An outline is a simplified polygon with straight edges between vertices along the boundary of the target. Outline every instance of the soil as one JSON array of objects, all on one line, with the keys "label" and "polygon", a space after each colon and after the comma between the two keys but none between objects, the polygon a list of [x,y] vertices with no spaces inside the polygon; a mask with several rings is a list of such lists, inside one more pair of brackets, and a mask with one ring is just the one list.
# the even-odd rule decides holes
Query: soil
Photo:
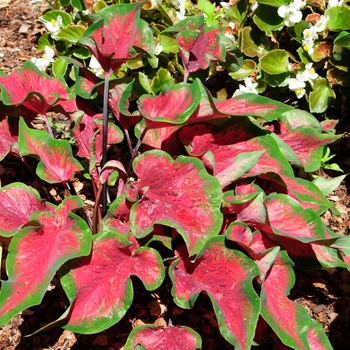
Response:
[{"label": "soil", "polygon": [[[105,331],[94,335],[79,335],[56,327],[28,337],[32,333],[58,318],[65,311],[65,302],[58,278],[54,278],[49,289],[40,305],[24,311],[0,329],[0,350],[23,349],[54,349],[59,350],[74,349],[122,349],[130,332],[134,326],[146,323],[161,325],[167,325],[166,307],[159,295],[163,291],[157,291],[151,296],[145,292],[138,281],[134,280],[135,291],[134,303],[122,320],[116,325]],[[345,269],[322,269],[314,273],[296,270],[296,285],[289,296],[304,307],[310,315],[321,323],[329,337],[334,349],[341,350],[350,349],[349,335],[350,331],[350,272]],[[42,55],[37,50],[37,40],[46,29],[37,19],[47,7],[46,3],[29,4],[29,0],[0,0],[0,70],[8,73],[23,65],[24,61]],[[208,296],[201,294],[193,309],[189,311],[174,307],[172,322],[192,327],[201,335],[203,342],[203,349],[233,349],[231,345],[224,340],[220,333],[211,302]],[[344,234],[349,234],[349,218],[350,206],[349,183],[345,181],[328,197],[342,214],[338,218],[327,212],[321,217],[332,230]],[[0,187],[14,181],[21,181],[36,188],[38,184],[22,163],[13,158],[5,158],[0,164]],[[345,133],[341,140],[331,147],[336,156],[335,160],[347,174],[350,170],[350,120],[344,120],[338,124],[338,133]],[[265,346],[256,347],[256,349],[272,349],[268,342]],[[52,189],[52,195],[59,195],[59,189]],[[323,173],[322,176],[332,176],[340,174]],[[4,272],[4,261],[2,261],[2,269]],[[82,185],[78,180],[77,188]],[[6,241],[1,243],[6,247]]]}]

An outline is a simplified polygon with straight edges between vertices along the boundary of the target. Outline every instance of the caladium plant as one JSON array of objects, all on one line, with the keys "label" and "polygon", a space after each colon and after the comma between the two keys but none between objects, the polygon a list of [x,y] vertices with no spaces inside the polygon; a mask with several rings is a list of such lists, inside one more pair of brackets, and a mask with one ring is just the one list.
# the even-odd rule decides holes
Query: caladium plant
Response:
[{"label": "caladium plant", "polygon": [[[249,93],[225,99],[217,99],[199,78],[191,77],[192,73],[207,69],[211,62],[225,61],[227,54],[234,55],[225,44],[220,27],[207,27],[203,15],[184,20],[163,30],[163,37],[177,43],[184,70],[184,82],[169,78],[170,72],[157,75],[157,86],[143,94],[136,76],[145,76],[155,63],[155,42],[150,25],[141,18],[141,3],[112,5],[103,9],[77,43],[89,49],[106,73],[105,80],[97,77],[80,62],[67,57],[75,82],[50,77],[40,72],[30,63],[8,75],[0,74],[1,103],[12,107],[0,116],[0,159],[14,155],[25,161],[26,156],[32,158],[41,187],[66,185],[66,197],[59,203],[53,203],[52,198],[21,182],[4,184],[0,191],[0,235],[11,239],[6,260],[7,279],[3,280],[0,295],[0,324],[4,324],[18,313],[41,302],[52,278],[57,275],[66,297],[66,311],[48,326],[57,325],[77,333],[88,334],[100,332],[119,322],[133,304],[136,277],[142,282],[146,292],[163,296],[168,303],[167,326],[148,324],[134,328],[126,342],[125,349],[196,349],[202,346],[200,335],[185,324],[173,324],[172,303],[183,309],[193,308],[199,294],[205,291],[211,300],[221,334],[236,349],[246,349],[263,342],[262,332],[270,335],[278,347],[300,349],[332,349],[331,345],[320,324],[310,318],[302,306],[287,298],[294,281],[293,265],[304,269],[337,267],[348,268],[350,238],[332,233],[318,217],[333,206],[325,197],[338,183],[312,182],[295,176],[297,168],[311,173],[319,168],[324,147],[340,137],[332,133],[335,123],[320,123],[310,114],[265,97]],[[35,130],[31,122],[35,116],[24,114],[28,108],[35,114],[45,114],[51,110],[60,111],[68,117],[75,140],[74,146],[43,130]],[[81,174],[94,190],[95,201],[92,222],[84,214],[83,201],[69,184]],[[144,72],[127,71],[125,80],[118,77],[123,68],[135,66]],[[100,210],[102,189],[108,189],[104,210]]]}]

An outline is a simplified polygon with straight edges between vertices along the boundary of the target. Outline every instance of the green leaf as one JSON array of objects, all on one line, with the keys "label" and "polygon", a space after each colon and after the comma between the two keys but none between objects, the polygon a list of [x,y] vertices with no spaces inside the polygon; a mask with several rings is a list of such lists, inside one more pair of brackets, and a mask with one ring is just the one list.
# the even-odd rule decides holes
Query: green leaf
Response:
[{"label": "green leaf", "polygon": [[259,5],[253,17],[253,20],[255,23],[260,29],[261,30],[265,32],[267,36],[272,36],[274,31],[279,28],[283,26],[283,19],[277,14],[278,8],[262,4],[259,1]]},{"label": "green leaf", "polygon": [[60,30],[55,37],[58,40],[65,40],[71,43],[75,44],[79,40],[80,40],[84,33],[86,29],[85,27],[78,25],[74,25],[67,27]]},{"label": "green leaf", "polygon": [[165,68],[160,68],[158,71],[151,84],[151,90],[153,94],[156,94],[162,91],[167,87],[175,85],[174,79],[168,70],[164,69]]},{"label": "green leaf", "polygon": [[251,75],[256,68],[256,64],[255,61],[248,59],[246,61],[245,59],[242,66],[239,70],[234,72],[230,72],[229,74],[232,78],[236,80],[243,79]]},{"label": "green leaf", "polygon": [[67,73],[66,72],[68,66],[68,62],[62,57],[60,57],[54,61],[52,65],[52,68],[54,76],[57,77],[63,76]]},{"label": "green leaf", "polygon": [[330,88],[328,84],[327,79],[323,78],[320,78],[315,81],[314,88],[312,92],[310,92],[309,99],[310,113],[321,113],[331,107],[334,101],[336,96],[334,91]]},{"label": "green leaf", "polygon": [[260,58],[259,62],[262,70],[272,75],[285,73],[287,70],[288,59],[289,55],[288,54],[285,50],[282,50],[278,49],[280,50],[275,50],[268,53],[264,56]]},{"label": "green leaf", "polygon": [[337,31],[346,30],[350,29],[350,8],[343,6],[336,6],[334,7],[328,8],[325,12],[325,16],[328,17],[327,26],[329,30],[333,31]]},{"label": "green leaf", "polygon": [[63,27],[67,27],[69,25],[73,23],[71,16],[67,13],[63,11],[59,10],[53,10],[46,13],[41,18],[40,16],[40,20],[44,23],[46,22],[57,21],[58,16],[61,16],[62,20],[62,25]]},{"label": "green leaf", "polygon": [[159,43],[162,47],[162,51],[166,53],[176,53],[179,51],[177,41],[176,39],[168,36],[163,35],[159,35],[158,39],[159,41]]},{"label": "green leaf", "polygon": [[325,196],[329,195],[332,192],[337,188],[347,175],[343,175],[333,178],[324,178],[320,176],[316,178],[313,182],[322,192]]},{"label": "green leaf", "polygon": [[350,33],[346,31],[342,31],[334,40],[334,44],[339,46],[344,47],[348,49],[350,49]]}]

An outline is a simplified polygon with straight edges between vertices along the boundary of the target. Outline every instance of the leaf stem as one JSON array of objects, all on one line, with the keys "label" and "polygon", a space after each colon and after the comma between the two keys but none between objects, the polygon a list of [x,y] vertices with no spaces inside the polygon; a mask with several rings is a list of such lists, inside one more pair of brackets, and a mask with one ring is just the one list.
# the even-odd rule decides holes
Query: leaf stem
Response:
[{"label": "leaf stem", "polygon": [[44,119],[49,133],[52,138],[54,138],[54,135],[50,124],[49,121],[48,116],[47,118],[46,114],[44,114],[42,115]]},{"label": "leaf stem", "polygon": [[[101,169],[107,162],[107,156],[108,134],[108,102],[109,86],[109,82],[112,72],[106,72],[105,77],[104,89],[103,100],[103,118],[102,141],[102,150]],[[107,183],[102,184],[102,217],[107,213]],[[96,201],[97,205],[99,203]]]}]

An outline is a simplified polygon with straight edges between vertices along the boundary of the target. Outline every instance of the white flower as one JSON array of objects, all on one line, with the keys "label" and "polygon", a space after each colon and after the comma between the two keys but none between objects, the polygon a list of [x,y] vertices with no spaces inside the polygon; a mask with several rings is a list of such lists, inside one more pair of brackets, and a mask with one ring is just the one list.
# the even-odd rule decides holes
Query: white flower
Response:
[{"label": "white flower", "polygon": [[313,65],[313,63],[308,63],[305,65],[305,69],[300,76],[300,79],[304,81],[308,81],[316,79],[318,76],[318,74],[314,71],[316,70],[312,67]]},{"label": "white flower", "polygon": [[302,79],[301,74],[298,73],[296,77],[297,78],[290,78],[288,84],[289,82],[289,86],[288,86],[291,91],[294,91],[298,99],[302,98],[304,96],[305,92],[305,88],[306,84],[305,83]]},{"label": "white flower", "polygon": [[318,38],[318,31],[316,27],[314,26],[309,27],[311,28],[304,29],[303,34],[304,39],[309,39],[309,38],[313,40],[317,40]]},{"label": "white flower", "polygon": [[186,9],[187,9],[191,6],[191,2],[188,0],[176,0],[172,2],[176,5],[174,6],[180,10],[176,12],[176,17],[180,20],[181,20],[185,19]]},{"label": "white flower", "polygon": [[230,6],[229,2],[220,2],[221,7],[225,9],[229,9],[230,7]]},{"label": "white flower", "polygon": [[97,60],[95,56],[91,56],[91,57],[89,65],[90,70],[98,77],[100,78],[104,78],[105,76],[105,72]]},{"label": "white flower", "polygon": [[341,46],[334,44],[333,47],[332,51],[333,55],[333,58],[337,61],[341,61],[342,57],[343,49]]},{"label": "white flower", "polygon": [[50,64],[51,63],[55,61],[53,60],[54,54],[54,50],[51,48],[47,46],[45,46],[45,52],[42,56],[41,58],[36,58],[34,57],[31,59],[34,64],[42,71],[45,71]]},{"label": "white flower", "polygon": [[293,4],[296,8],[300,9],[304,8],[306,4],[306,0],[294,0]]},{"label": "white flower", "polygon": [[30,0],[28,4],[30,5],[38,3],[41,3],[43,1],[41,0]]},{"label": "white flower", "polygon": [[296,24],[300,22],[302,18],[302,14],[299,7],[292,3],[287,6],[283,5],[278,8],[278,15],[283,18],[285,26],[291,27]]},{"label": "white flower", "polygon": [[311,56],[313,54],[314,50],[314,42],[312,38],[309,38],[302,40],[303,49],[308,52],[309,55]]},{"label": "white flower", "polygon": [[258,83],[253,83],[253,82],[250,77],[248,77],[244,79],[244,84],[246,85],[239,84],[239,88],[235,91],[232,97],[234,97],[244,93],[251,93],[258,94],[258,92],[256,89],[256,88],[258,85]]},{"label": "white flower", "polygon": [[315,25],[315,30],[316,28],[317,32],[321,32],[325,30],[327,26],[328,18],[329,20],[329,15],[321,15],[319,20],[317,21]]},{"label": "white flower", "polygon": [[339,6],[343,6],[343,0],[328,0],[328,8]]},{"label": "white flower", "polygon": [[258,2],[255,0],[249,0],[250,8],[253,13],[257,8],[258,6]]},{"label": "white flower", "polygon": [[62,26],[62,17],[59,15],[56,20],[53,19],[50,21],[43,20],[43,22],[53,38],[56,36]]}]

